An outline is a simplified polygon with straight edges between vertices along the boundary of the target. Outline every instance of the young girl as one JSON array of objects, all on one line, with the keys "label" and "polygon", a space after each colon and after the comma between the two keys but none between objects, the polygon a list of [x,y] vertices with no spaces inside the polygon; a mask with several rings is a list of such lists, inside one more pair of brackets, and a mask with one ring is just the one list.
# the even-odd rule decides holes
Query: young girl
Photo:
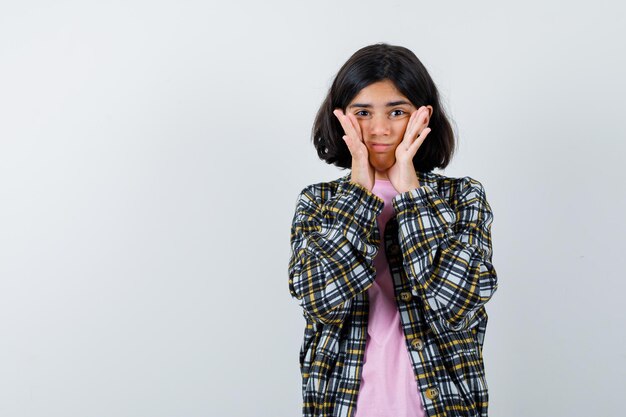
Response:
[{"label": "young girl", "polygon": [[300,302],[306,322],[300,356],[304,416],[381,417],[487,416],[488,396],[482,353],[487,317],[485,305],[497,289],[497,274],[492,264],[491,227],[493,217],[482,183],[470,177],[452,178],[431,171],[448,166],[456,142],[440,101],[436,86],[418,58],[407,48],[378,43],[358,50],[340,69],[317,115],[313,130],[313,142],[321,159],[344,169],[351,168],[350,173],[333,181],[316,183],[305,187],[298,196],[291,231],[291,255],[288,268],[290,294]]}]

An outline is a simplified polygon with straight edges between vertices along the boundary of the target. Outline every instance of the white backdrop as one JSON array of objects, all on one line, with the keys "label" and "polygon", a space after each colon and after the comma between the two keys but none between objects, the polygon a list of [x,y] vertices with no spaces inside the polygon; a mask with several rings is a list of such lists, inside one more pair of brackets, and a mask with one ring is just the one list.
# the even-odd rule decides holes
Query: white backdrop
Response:
[{"label": "white backdrop", "polygon": [[469,2],[331,1],[301,2],[111,1],[1,2],[0,14],[0,415],[9,417],[298,416],[301,404],[298,352],[305,323],[299,305],[289,295],[287,271],[290,226],[297,194],[304,186],[348,173],[319,161],[310,142],[311,121],[337,70],[355,50],[375,42],[405,45],[417,54],[436,81],[459,136],[459,151],[444,175],[472,177],[482,182],[493,210],[493,261],[499,275],[499,289],[488,304],[489,321],[484,353],[492,416],[583,417],[621,414],[626,382],[623,240],[625,233],[624,140],[626,22],[620,2],[584,1]]}]

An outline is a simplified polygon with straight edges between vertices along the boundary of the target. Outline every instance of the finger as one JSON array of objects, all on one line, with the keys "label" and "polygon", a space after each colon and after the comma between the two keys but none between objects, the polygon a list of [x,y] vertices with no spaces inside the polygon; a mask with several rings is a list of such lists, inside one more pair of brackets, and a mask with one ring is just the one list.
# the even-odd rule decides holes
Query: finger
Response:
[{"label": "finger", "polygon": [[349,118],[345,115],[341,109],[335,109],[333,112],[339,120],[344,130],[344,133],[349,136],[354,137],[355,137],[356,133],[356,132]]},{"label": "finger", "polygon": [[345,116],[342,110],[340,109],[335,109],[333,112],[333,113],[337,118],[339,121],[341,125],[344,130],[344,133],[347,133],[346,123]]},{"label": "finger", "polygon": [[337,108],[338,109],[333,110],[333,113],[337,118],[341,125],[345,132],[344,120],[344,116],[345,117],[343,112],[341,109]]},{"label": "finger", "polygon": [[345,142],[351,155],[353,154],[352,144],[349,137],[347,135],[343,135],[345,136],[342,136],[343,141]]},{"label": "finger", "polygon": [[348,123],[350,127],[349,133],[352,139],[356,142],[362,142],[362,139],[360,133],[360,128],[353,114],[347,113],[346,112],[345,117],[346,123]]},{"label": "finger", "polygon": [[422,113],[418,116],[419,118],[417,122],[419,123],[420,127],[419,131],[423,130],[423,128],[427,126],[429,121],[428,116],[429,118],[429,112],[427,108],[428,107],[423,106],[422,109]]},{"label": "finger", "polygon": [[418,133],[424,130],[428,123],[428,111],[426,107],[420,107],[420,109],[413,113],[410,120],[410,126],[407,126],[407,133],[405,137],[407,139],[409,146],[418,137]]},{"label": "finger", "polygon": [[417,125],[416,121],[419,114],[419,110],[416,110],[411,114],[405,133],[403,140],[404,143],[407,148],[413,142],[413,138],[417,135]]},{"label": "finger", "polygon": [[361,142],[363,142],[363,139],[361,129],[359,124],[358,121],[354,115],[350,113],[350,114],[347,115],[349,120],[351,121],[353,128],[357,136],[355,137]]},{"label": "finger", "polygon": [[409,147],[408,151],[414,156],[415,154],[430,132],[432,128],[426,127],[427,128],[423,129],[419,136]]}]

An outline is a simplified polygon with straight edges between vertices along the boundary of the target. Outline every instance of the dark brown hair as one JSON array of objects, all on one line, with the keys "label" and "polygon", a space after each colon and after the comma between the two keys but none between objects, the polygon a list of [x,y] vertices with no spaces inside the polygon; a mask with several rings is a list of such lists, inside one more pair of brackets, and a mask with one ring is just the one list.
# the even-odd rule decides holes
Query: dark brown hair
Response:
[{"label": "dark brown hair", "polygon": [[319,157],[326,162],[345,169],[351,168],[352,160],[350,152],[342,137],[345,134],[341,125],[332,112],[339,107],[345,112],[348,105],[361,90],[371,84],[379,81],[390,80],[402,94],[406,96],[416,108],[425,105],[432,105],[433,111],[429,122],[430,132],[413,159],[414,168],[421,172],[429,172],[434,168],[445,168],[453,157],[455,143],[454,133],[441,104],[437,88],[426,69],[414,53],[404,47],[380,43],[365,47],[355,52],[341,68],[335,78],[326,97],[317,113],[312,131],[312,140]]}]

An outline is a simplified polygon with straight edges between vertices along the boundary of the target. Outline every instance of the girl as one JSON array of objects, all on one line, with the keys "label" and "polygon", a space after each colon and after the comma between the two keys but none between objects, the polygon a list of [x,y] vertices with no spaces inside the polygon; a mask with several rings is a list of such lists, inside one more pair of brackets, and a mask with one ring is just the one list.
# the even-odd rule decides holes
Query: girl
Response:
[{"label": "girl", "polygon": [[306,322],[300,357],[304,416],[383,417],[487,416],[488,396],[482,353],[487,320],[485,305],[497,289],[497,274],[492,264],[491,227],[493,217],[482,183],[470,177],[454,178],[431,172],[435,168],[445,168],[451,159],[455,143],[452,129],[441,105],[437,88],[419,59],[407,48],[382,43],[361,48],[341,67],[317,115],[313,129],[313,143],[321,160],[351,171],[334,181],[309,184],[298,195],[291,230],[291,255],[288,266],[290,294],[300,302]]}]

